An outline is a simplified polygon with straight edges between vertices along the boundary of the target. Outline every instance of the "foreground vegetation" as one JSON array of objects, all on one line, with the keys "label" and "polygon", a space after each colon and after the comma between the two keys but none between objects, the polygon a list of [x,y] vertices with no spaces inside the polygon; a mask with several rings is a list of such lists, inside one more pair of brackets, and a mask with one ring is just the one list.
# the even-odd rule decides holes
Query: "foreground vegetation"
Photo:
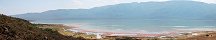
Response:
[{"label": "foreground vegetation", "polygon": [[62,35],[56,31],[55,31],[51,29],[45,29],[39,28],[30,23],[29,21],[18,18],[11,17],[1,14],[0,15],[0,40],[85,40],[82,38],[75,38],[71,36],[66,36]]},{"label": "foreground vegetation", "polygon": [[57,31],[61,34],[67,36],[72,36],[76,38],[82,38],[90,40],[91,39],[96,39],[96,35],[93,34],[89,35],[84,33],[78,32],[73,32],[65,29],[72,29],[73,27],[66,26],[61,24],[34,24],[34,26],[44,29],[52,30],[53,31]]}]

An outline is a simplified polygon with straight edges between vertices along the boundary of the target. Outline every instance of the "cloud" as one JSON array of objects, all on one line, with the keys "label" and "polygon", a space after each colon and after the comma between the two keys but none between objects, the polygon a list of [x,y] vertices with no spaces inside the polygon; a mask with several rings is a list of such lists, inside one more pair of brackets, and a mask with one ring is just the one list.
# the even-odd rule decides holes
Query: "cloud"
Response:
[{"label": "cloud", "polygon": [[212,3],[216,4],[216,0],[194,0],[192,1],[197,1],[207,3]]}]

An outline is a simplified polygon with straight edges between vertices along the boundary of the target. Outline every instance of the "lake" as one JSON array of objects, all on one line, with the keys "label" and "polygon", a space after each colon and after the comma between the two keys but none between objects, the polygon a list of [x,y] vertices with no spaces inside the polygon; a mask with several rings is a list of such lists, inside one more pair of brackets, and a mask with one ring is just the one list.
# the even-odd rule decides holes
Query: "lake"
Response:
[{"label": "lake", "polygon": [[59,24],[63,24],[79,26],[78,30],[79,29],[90,30],[98,31],[115,32],[128,32],[132,33],[130,32],[137,33],[153,33],[170,32],[187,31],[211,31],[216,29],[216,20],[189,20],[173,19],[163,19],[165,20],[159,19],[67,19],[63,20],[37,20],[33,22],[40,23],[45,23],[54,24],[55,23]]}]

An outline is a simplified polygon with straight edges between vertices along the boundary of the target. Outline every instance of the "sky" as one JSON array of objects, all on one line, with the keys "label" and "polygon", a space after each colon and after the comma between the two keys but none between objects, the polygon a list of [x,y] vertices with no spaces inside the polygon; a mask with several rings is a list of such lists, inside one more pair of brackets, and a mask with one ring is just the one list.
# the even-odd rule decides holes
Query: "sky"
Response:
[{"label": "sky", "polygon": [[[22,14],[27,13],[42,12],[49,10],[64,9],[91,9],[89,8],[104,6],[109,5],[113,5],[123,3],[139,2],[149,2],[149,1],[153,2],[151,1],[156,2],[172,1],[183,1],[181,0],[0,0],[0,13],[2,14],[11,15]],[[216,3],[216,0],[183,0],[186,1],[196,1],[208,3]]]}]

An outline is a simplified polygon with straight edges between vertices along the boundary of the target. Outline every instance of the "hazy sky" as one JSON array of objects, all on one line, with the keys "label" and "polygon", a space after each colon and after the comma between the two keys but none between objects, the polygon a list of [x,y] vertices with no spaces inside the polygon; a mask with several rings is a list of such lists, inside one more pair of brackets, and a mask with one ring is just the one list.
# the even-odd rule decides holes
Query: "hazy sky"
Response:
[{"label": "hazy sky", "polygon": [[[41,12],[49,10],[64,9],[77,9],[81,8],[83,9],[87,9],[95,7],[103,6],[108,5],[112,5],[121,3],[125,3],[138,2],[145,2],[154,1],[158,2],[169,1],[167,0],[0,0],[0,13],[6,14],[9,15],[21,14],[26,13],[37,12]],[[192,0],[194,1],[198,1],[208,3],[216,3],[216,0]],[[178,1],[180,0],[176,0],[174,1]]]}]

